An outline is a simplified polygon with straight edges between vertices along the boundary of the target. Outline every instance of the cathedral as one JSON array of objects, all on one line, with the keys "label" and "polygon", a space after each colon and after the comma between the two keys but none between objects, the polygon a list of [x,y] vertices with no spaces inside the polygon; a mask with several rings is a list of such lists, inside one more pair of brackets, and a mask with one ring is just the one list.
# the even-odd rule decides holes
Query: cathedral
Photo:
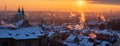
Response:
[{"label": "cathedral", "polygon": [[21,20],[24,20],[25,13],[24,12],[24,8],[22,6],[22,9],[19,7],[17,12],[15,16],[14,17],[14,21],[12,22],[17,22]]},{"label": "cathedral", "polygon": [[23,6],[20,10],[20,7],[19,7],[17,12],[15,16],[14,15],[14,20],[13,21],[15,22],[13,22],[16,27],[27,27],[31,26],[29,23],[29,21],[25,19],[25,12]]}]

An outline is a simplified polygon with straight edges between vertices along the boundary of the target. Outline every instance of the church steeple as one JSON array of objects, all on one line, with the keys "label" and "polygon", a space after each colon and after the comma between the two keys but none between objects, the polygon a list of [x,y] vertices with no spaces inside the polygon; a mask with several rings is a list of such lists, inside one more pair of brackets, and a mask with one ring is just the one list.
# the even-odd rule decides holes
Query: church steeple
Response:
[{"label": "church steeple", "polygon": [[14,19],[15,17],[14,22],[17,22],[21,20],[24,20],[25,12],[24,14],[24,9],[25,8],[21,7],[20,2],[20,0],[19,0],[18,4],[19,4],[17,13],[16,14],[14,17]]},{"label": "church steeple", "polygon": [[24,20],[24,8],[22,6],[22,10],[20,7],[19,5],[17,13],[15,16],[15,21],[18,22],[20,20]]},{"label": "church steeple", "polygon": [[23,16],[24,14],[24,9],[22,5],[22,11],[21,12]]},{"label": "church steeple", "polygon": [[99,13],[97,13],[98,17],[98,22],[101,22],[101,14]]},{"label": "church steeple", "polygon": [[19,5],[18,12],[19,13],[20,13],[20,9],[21,10]]},{"label": "church steeple", "polygon": [[4,12],[4,16],[6,16],[7,6],[6,8],[6,4],[5,2]]}]

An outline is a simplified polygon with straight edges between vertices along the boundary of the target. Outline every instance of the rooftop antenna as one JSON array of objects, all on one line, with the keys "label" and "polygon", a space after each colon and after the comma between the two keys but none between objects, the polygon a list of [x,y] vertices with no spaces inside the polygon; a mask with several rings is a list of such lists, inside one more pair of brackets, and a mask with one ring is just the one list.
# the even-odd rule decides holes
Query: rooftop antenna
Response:
[{"label": "rooftop antenna", "polygon": [[4,13],[3,17],[7,16],[6,15],[7,8],[6,5],[6,1],[4,0],[4,11],[3,15]]}]

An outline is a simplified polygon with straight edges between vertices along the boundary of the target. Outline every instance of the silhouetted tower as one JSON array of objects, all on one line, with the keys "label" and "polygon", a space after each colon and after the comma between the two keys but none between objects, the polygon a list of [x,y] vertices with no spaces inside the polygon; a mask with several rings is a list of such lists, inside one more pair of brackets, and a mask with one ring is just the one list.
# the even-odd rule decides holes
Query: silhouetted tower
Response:
[{"label": "silhouetted tower", "polygon": [[5,18],[6,16],[6,10],[7,12],[6,2],[5,2],[3,10],[3,14],[0,18],[5,19],[7,18]]},{"label": "silhouetted tower", "polygon": [[5,12],[4,14],[6,17],[6,12],[7,10],[6,3],[5,5],[5,9],[4,7]]},{"label": "silhouetted tower", "polygon": [[18,22],[20,20],[24,20],[25,13],[24,12],[24,8],[20,9],[20,7],[19,7],[17,12],[15,16],[14,15],[15,20],[14,18],[15,21],[13,22]]},{"label": "silhouetted tower", "polygon": [[22,12],[21,10],[22,15],[25,15],[23,6],[22,8]]},{"label": "silhouetted tower", "polygon": [[20,13],[20,7],[19,5],[18,12],[16,13]]},{"label": "silhouetted tower", "polygon": [[102,14],[98,13],[98,22],[101,22],[101,15]]}]

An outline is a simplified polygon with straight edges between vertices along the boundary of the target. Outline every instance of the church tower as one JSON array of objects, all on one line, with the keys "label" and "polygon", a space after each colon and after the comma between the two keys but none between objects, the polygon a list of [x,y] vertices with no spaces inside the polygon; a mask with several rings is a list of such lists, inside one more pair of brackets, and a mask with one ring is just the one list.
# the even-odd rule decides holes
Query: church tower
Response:
[{"label": "church tower", "polygon": [[21,10],[22,15],[26,15],[24,13],[24,8],[22,6],[22,12]]},{"label": "church tower", "polygon": [[22,6],[22,9],[19,7],[17,12],[15,16],[14,15],[15,20],[14,18],[15,21],[13,22],[17,22],[21,20],[24,20],[25,13],[24,12],[24,8]]},{"label": "church tower", "polygon": [[18,12],[16,13],[20,13],[20,7],[19,5]]},{"label": "church tower", "polygon": [[99,12],[98,14],[98,22],[102,22],[101,16],[102,16]]}]

